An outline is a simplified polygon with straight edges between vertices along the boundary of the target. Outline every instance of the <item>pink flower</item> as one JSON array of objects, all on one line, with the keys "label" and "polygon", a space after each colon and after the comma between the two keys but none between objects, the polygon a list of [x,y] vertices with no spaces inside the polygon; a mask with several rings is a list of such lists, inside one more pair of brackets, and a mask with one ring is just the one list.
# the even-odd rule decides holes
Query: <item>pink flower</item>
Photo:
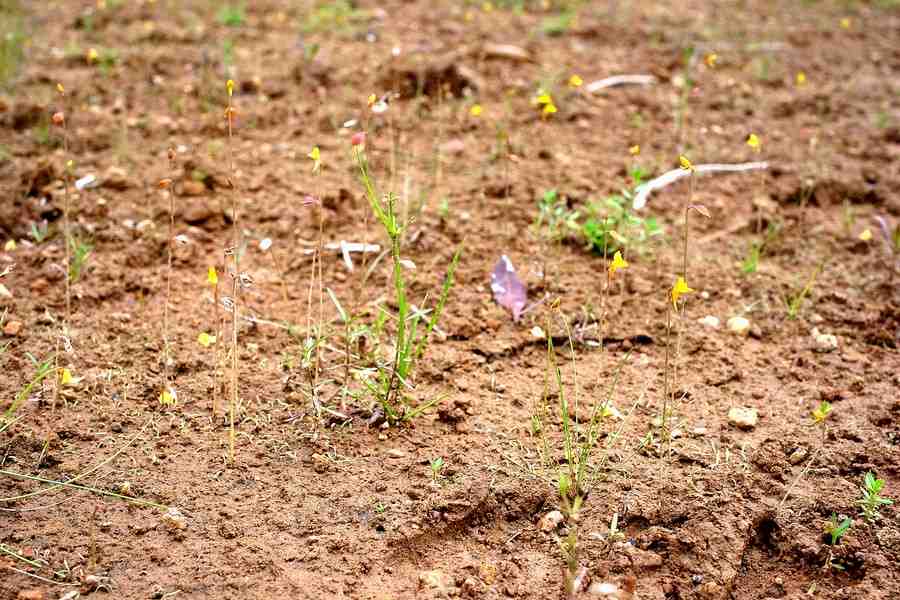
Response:
[{"label": "pink flower", "polygon": [[353,134],[351,138],[351,143],[354,147],[364,145],[366,140],[366,132],[358,132]]}]

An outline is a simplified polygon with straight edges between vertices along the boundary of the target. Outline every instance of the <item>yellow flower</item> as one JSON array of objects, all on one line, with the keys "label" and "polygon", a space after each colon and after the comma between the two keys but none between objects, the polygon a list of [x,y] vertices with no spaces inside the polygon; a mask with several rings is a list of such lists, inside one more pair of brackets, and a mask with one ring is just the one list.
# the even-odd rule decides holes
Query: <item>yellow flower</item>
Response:
[{"label": "yellow flower", "polygon": [[633,156],[638,156],[640,153],[641,149],[639,145],[634,145],[629,148],[629,153]]},{"label": "yellow flower", "polygon": [[851,20],[849,17],[845,17],[840,20],[840,24],[841,28],[846,29],[850,29],[851,25]]},{"label": "yellow flower", "polygon": [[177,403],[177,392],[173,389],[175,388],[167,387],[162,390],[162,391],[159,397],[159,402],[164,405],[168,405],[173,406]]},{"label": "yellow flower", "polygon": [[321,167],[320,155],[320,151],[318,146],[314,146],[312,150],[307,156],[314,161],[312,172],[314,173],[318,173]]},{"label": "yellow flower", "polygon": [[376,103],[378,99],[375,93],[368,95],[367,102],[367,107],[371,107]]},{"label": "yellow flower", "polygon": [[694,172],[695,168],[691,161],[685,156],[681,155],[679,159],[681,169]]},{"label": "yellow flower", "polygon": [[761,142],[758,136],[754,133],[750,133],[746,141],[747,145],[757,151],[761,150]]},{"label": "yellow flower", "polygon": [[797,73],[796,78],[796,85],[799,86],[803,86],[806,84],[807,78],[805,72],[801,71]]},{"label": "yellow flower", "polygon": [[542,90],[539,90],[538,94],[533,102],[539,106],[551,105],[553,104],[553,100],[550,94]]},{"label": "yellow flower", "polygon": [[14,239],[10,239],[5,243],[4,247],[4,251],[10,252],[16,249],[17,245]]},{"label": "yellow flower", "polygon": [[553,114],[557,112],[557,109],[555,105],[551,102],[552,103],[545,104],[542,111],[543,115],[545,116]]},{"label": "yellow flower", "polygon": [[611,280],[617,270],[627,268],[629,264],[622,256],[620,251],[616,251],[614,255],[613,259],[608,268],[609,273],[609,277]]},{"label": "yellow flower", "polygon": [[60,375],[60,384],[64,386],[72,383],[73,377],[71,371],[67,368],[62,368]]},{"label": "yellow flower", "polygon": [[469,113],[470,111],[471,116],[476,117],[478,117],[482,115],[483,109],[481,105],[480,104],[476,104],[471,107]]},{"label": "yellow flower", "polygon": [[99,56],[97,50],[94,48],[90,48],[87,52],[86,59],[89,64],[97,61]]},{"label": "yellow flower", "polygon": [[717,54],[713,52],[706,54],[704,59],[705,63],[709,68],[713,68],[716,66],[716,62],[718,58]]},{"label": "yellow flower", "polygon": [[573,74],[569,79],[568,83],[571,88],[577,88],[583,85],[583,80],[578,74]]},{"label": "yellow flower", "polygon": [[677,310],[677,301],[682,295],[694,292],[694,289],[689,288],[685,280],[682,276],[678,276],[675,283],[672,288],[671,295],[674,309]]},{"label": "yellow flower", "polygon": [[61,83],[57,83],[56,90],[61,94],[65,94],[65,90],[62,84]]},{"label": "yellow flower", "polygon": [[234,85],[235,85],[233,80],[232,79],[228,79],[226,83],[226,84],[227,91],[229,98],[233,96]]},{"label": "yellow flower", "polygon": [[200,345],[204,347],[208,347],[216,342],[216,336],[212,336],[205,332],[201,332],[198,336],[198,340],[197,340]]},{"label": "yellow flower", "polygon": [[486,12],[492,12],[494,8],[493,4],[490,2],[484,2],[482,5],[482,9]]},{"label": "yellow flower", "polygon": [[870,241],[872,239],[873,235],[870,229],[866,228],[859,236],[859,239],[866,242]]},{"label": "yellow flower", "polygon": [[216,270],[214,266],[210,266],[208,269],[208,277],[207,282],[212,286],[216,286],[218,283],[218,278]]}]

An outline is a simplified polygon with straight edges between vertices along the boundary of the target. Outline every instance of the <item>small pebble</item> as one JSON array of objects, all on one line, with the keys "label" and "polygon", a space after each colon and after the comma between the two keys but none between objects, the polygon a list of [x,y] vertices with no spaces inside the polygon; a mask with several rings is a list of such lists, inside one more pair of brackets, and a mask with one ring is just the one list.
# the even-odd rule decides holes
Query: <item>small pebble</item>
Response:
[{"label": "small pebble", "polygon": [[838,341],[836,335],[821,333],[817,328],[813,328],[812,335],[814,342],[814,350],[818,352],[830,352],[838,348]]},{"label": "small pebble", "polygon": [[175,531],[185,530],[187,526],[186,519],[179,509],[171,507],[162,515],[162,520],[168,529]]},{"label": "small pebble", "polygon": [[730,425],[746,430],[754,429],[758,422],[758,412],[755,408],[741,407],[732,407],[728,413],[728,421]]},{"label": "small pebble", "polygon": [[720,319],[714,316],[710,315],[698,319],[698,323],[705,326],[713,329],[717,329],[721,324]]},{"label": "small pebble", "polygon": [[3,329],[3,333],[8,336],[14,337],[19,335],[23,327],[23,323],[20,321],[9,321],[4,325]]},{"label": "small pebble", "polygon": [[539,524],[539,529],[544,532],[549,532],[556,529],[564,519],[563,515],[559,510],[554,510],[541,517]]},{"label": "small pebble", "polygon": [[730,331],[738,335],[748,335],[750,328],[750,321],[744,317],[736,316],[730,318],[727,322],[727,326]]}]

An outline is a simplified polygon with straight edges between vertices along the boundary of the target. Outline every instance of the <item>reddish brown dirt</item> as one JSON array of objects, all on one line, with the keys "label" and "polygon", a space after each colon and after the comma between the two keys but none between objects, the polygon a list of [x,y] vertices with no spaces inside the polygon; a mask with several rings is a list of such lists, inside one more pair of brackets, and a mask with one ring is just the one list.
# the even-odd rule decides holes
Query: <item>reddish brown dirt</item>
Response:
[{"label": "reddish brown dirt", "polygon": [[[900,221],[900,102],[900,14],[891,2],[592,3],[561,36],[539,32],[552,10],[486,10],[458,3],[365,2],[369,18],[297,36],[309,8],[281,0],[249,1],[243,25],[223,26],[215,2],[26,3],[27,61],[1,102],[0,234],[19,243],[0,257],[17,268],[4,279],[6,324],[21,323],[2,355],[3,409],[33,375],[28,353],[43,360],[57,350],[60,319],[65,316],[62,229],[64,163],[71,156],[77,178],[94,172],[103,185],[72,197],[72,229],[96,245],[73,292],[70,349],[59,358],[79,381],[62,389],[54,411],[54,382],[35,387],[0,440],[2,469],[62,481],[102,464],[79,483],[179,508],[188,526],[179,532],[165,526],[161,511],[69,489],[0,504],[0,544],[37,562],[33,566],[0,553],[0,599],[61,597],[72,590],[124,598],[561,598],[563,558],[554,534],[540,531],[537,520],[559,504],[540,467],[529,418],[544,389],[547,348],[530,330],[546,324],[549,300],[515,323],[491,299],[488,274],[501,253],[511,256],[536,300],[548,293],[571,322],[583,325],[574,363],[560,350],[563,380],[584,407],[603,397],[628,350],[613,401],[624,414],[636,405],[581,514],[581,560],[593,581],[632,585],[641,599],[899,598],[900,512],[889,506],[872,526],[857,516],[858,488],[868,470],[888,481],[883,495],[900,499],[900,291],[872,216]],[[443,400],[410,427],[368,429],[372,400],[361,392],[346,409],[352,418],[315,424],[299,362],[306,321],[309,253],[317,237],[316,209],[302,206],[306,193],[323,196],[325,241],[386,241],[370,222],[342,123],[357,118],[369,131],[368,151],[381,186],[426,206],[409,231],[410,291],[416,303],[435,293],[456,245],[465,247],[446,312],[415,380],[414,398]],[[654,175],[678,165],[675,108],[685,47],[718,54],[715,69],[696,63],[682,148],[696,163],[753,161],[745,136],[756,132],[773,167],[764,174],[698,177],[695,196],[713,218],[692,218],[690,286],[680,358],[675,438],[670,451],[642,443],[661,407],[669,288],[681,264],[681,217],[689,186],[682,182],[652,196],[646,212],[661,219],[666,238],[616,276],[608,302],[607,353],[587,343],[599,307],[605,264],[574,239],[547,250],[531,232],[538,196],[554,187],[576,207],[619,190],[635,160]],[[236,466],[228,466],[226,422],[211,416],[213,352],[195,341],[217,318],[204,278],[230,241],[228,177],[237,182],[247,270],[256,281],[243,301],[264,322],[244,324],[240,332],[240,395]],[[170,317],[178,407],[159,407],[168,202],[157,181],[175,179],[177,230],[192,239],[175,254]],[[324,283],[371,322],[382,305],[396,309],[386,263],[379,263],[360,295],[360,278],[331,253],[325,264]],[[659,84],[592,95],[564,86],[571,72],[589,81],[620,73],[653,73]],[[753,275],[739,267],[758,224],[783,224]],[[338,313],[326,298],[326,321],[336,328],[322,361],[326,379],[343,379]],[[855,518],[828,568],[823,526],[832,512]],[[235,173],[229,173],[224,83],[236,79]],[[753,323],[749,338],[703,327],[697,318],[740,314]],[[554,81],[559,112],[544,120],[530,102],[541,82]],[[787,319],[785,301],[825,261],[798,319]],[[406,93],[385,114],[370,116],[364,100],[391,87]],[[736,405],[758,409],[760,423],[747,432],[728,425],[727,412]],[[66,110],[71,128],[70,155],[47,122],[56,110]],[[0,475],[0,497],[9,498],[39,489],[36,483]],[[824,441],[809,412],[824,398],[834,404]],[[837,351],[815,353],[811,328],[838,336]],[[514,44],[526,50],[528,60],[493,56],[485,44]],[[319,145],[326,169],[316,180],[306,153]],[[50,239],[34,244],[29,225],[48,220]],[[513,156],[496,155],[498,129],[508,131]],[[428,461],[439,456],[447,463],[440,479],[432,482]],[[615,512],[625,538],[617,542],[605,536]],[[322,46],[313,63],[304,63],[302,44]],[[278,267],[256,246],[271,237]],[[165,155],[168,147],[179,148],[173,173]],[[84,59],[90,47],[99,48],[100,65]],[[54,89],[59,81],[70,94],[63,104]],[[485,109],[477,119],[468,113],[476,99]],[[439,100],[441,84],[455,94]]]}]

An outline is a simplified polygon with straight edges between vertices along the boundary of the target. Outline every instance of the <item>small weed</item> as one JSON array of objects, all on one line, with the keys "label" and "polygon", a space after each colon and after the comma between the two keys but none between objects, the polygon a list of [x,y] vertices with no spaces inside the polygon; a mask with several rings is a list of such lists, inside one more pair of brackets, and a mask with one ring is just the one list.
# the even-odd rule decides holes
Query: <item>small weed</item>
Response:
[{"label": "small weed", "polygon": [[799,315],[806,297],[811,293],[817,278],[824,268],[826,259],[822,261],[811,274],[803,288],[795,295],[787,299],[787,315],[789,319],[796,319]]},{"label": "small weed", "polygon": [[853,523],[850,518],[846,518],[839,522],[837,514],[833,513],[832,514],[824,532],[830,536],[830,545],[833,546],[837,545]]},{"label": "small weed", "polygon": [[861,509],[860,514],[865,518],[867,522],[871,523],[881,518],[880,509],[885,506],[889,506],[893,504],[893,500],[881,496],[880,493],[885,483],[884,479],[877,479],[872,472],[867,472],[864,478],[863,485],[860,489],[863,496],[856,503]]},{"label": "small weed", "polygon": [[55,354],[41,362],[30,354],[26,353],[27,357],[31,363],[34,370],[31,379],[19,391],[16,395],[12,403],[0,419],[0,432],[8,428],[13,422],[13,417],[21,405],[29,396],[34,387],[38,385],[45,379],[53,375],[55,371],[54,365],[56,360]]},{"label": "small weed", "polygon": [[442,457],[438,457],[429,461],[429,465],[431,473],[432,480],[436,482],[441,476],[441,472],[445,465],[445,463]]},{"label": "small weed", "polygon": [[69,267],[69,275],[70,279],[73,283],[79,280],[83,270],[94,247],[91,243],[84,240],[74,235],[68,242],[70,247],[71,255],[71,259]]},{"label": "small weed", "polygon": [[306,18],[301,27],[302,31],[306,33],[335,31],[344,32],[354,29],[359,23],[368,19],[368,12],[356,8],[355,4],[348,0],[333,0],[333,1],[320,4]]},{"label": "small weed", "polygon": [[577,12],[567,10],[555,15],[546,17],[541,21],[539,29],[541,34],[552,37],[560,36],[566,33],[575,25],[577,17]]},{"label": "small weed", "polygon": [[768,226],[766,232],[761,240],[751,242],[748,252],[741,264],[741,271],[745,274],[751,274],[757,272],[760,258],[762,257],[766,247],[770,245],[777,237],[781,230],[781,223],[771,222]]},{"label": "small weed", "polygon": [[411,420],[438,402],[438,398],[415,405],[410,404],[405,391],[411,388],[411,379],[418,361],[426,351],[430,335],[437,324],[449,296],[462,248],[456,250],[448,267],[441,291],[433,308],[428,310],[416,309],[409,301],[404,273],[409,261],[401,257],[402,241],[409,222],[404,222],[399,215],[396,196],[391,191],[380,198],[375,188],[366,156],[361,144],[354,144],[354,153],[370,209],[387,234],[390,242],[390,254],[393,266],[392,277],[397,307],[395,344],[390,364],[381,361],[377,365],[377,382],[363,377],[363,382],[378,402],[383,417],[390,425]]},{"label": "small weed", "polygon": [[49,231],[48,221],[44,220],[37,224],[33,222],[30,225],[29,236],[38,244],[42,243],[48,239]]},{"label": "small weed", "polygon": [[[581,226],[581,235],[589,248],[598,253],[608,255],[627,248],[641,255],[649,254],[651,250],[650,244],[663,235],[663,230],[654,217],[641,217],[632,211],[633,192],[624,188],[620,194],[607,197],[602,202],[589,204],[585,212],[587,217]],[[638,167],[630,172],[635,187],[641,184],[644,174]]]},{"label": "small weed", "polygon": [[217,14],[217,20],[223,25],[229,27],[240,27],[246,22],[246,15],[245,6],[242,2],[238,4],[227,4],[221,7]]},{"label": "small weed", "polygon": [[24,47],[27,38],[24,29],[24,16],[19,0],[0,0],[0,87],[7,87],[20,70],[25,57]]}]

